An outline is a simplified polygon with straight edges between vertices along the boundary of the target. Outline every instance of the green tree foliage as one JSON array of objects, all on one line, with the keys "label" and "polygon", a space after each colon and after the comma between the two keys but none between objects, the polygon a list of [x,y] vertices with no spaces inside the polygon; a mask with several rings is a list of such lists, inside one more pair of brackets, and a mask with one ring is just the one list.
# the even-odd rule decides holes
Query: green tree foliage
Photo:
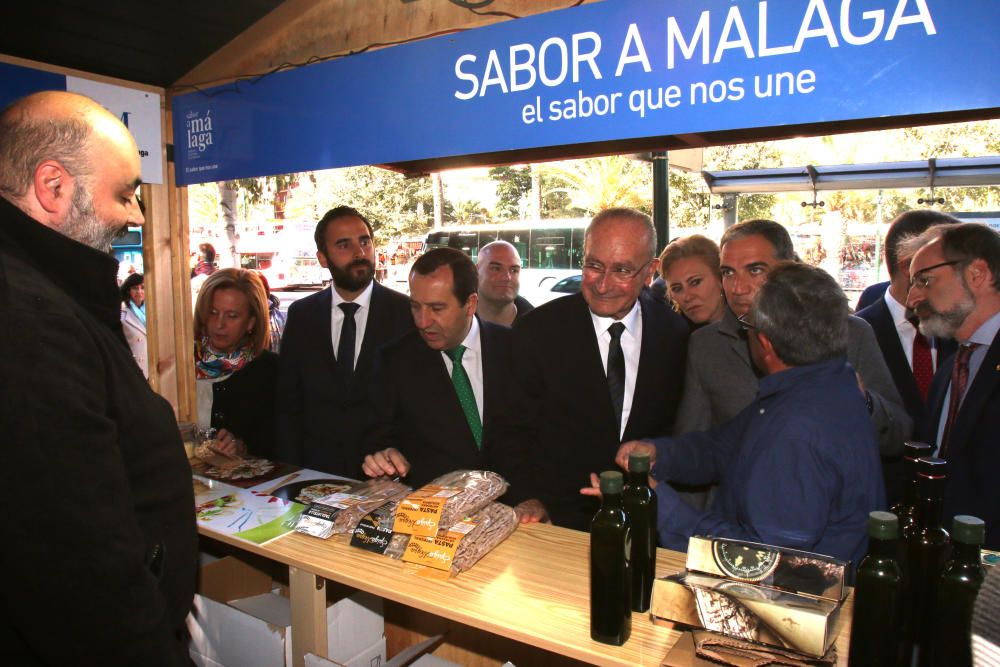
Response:
[{"label": "green tree foliage", "polygon": [[[770,142],[739,144],[712,147],[705,150],[704,159],[706,170],[733,170],[775,168],[783,165],[781,152]],[[757,218],[770,218],[777,199],[773,194],[749,194],[740,196],[738,200],[738,218],[742,220]]]},{"label": "green tree foliage", "polygon": [[496,217],[501,220],[511,220],[520,218],[520,203],[523,198],[528,196],[531,190],[531,173],[529,167],[498,166],[490,169],[488,173],[490,178],[496,182],[497,202],[495,210]]},{"label": "green tree foliage", "polygon": [[651,209],[652,175],[648,164],[637,162],[627,156],[610,156],[544,164],[539,168],[555,187],[550,190],[563,193],[568,196],[570,205],[588,215],[592,215],[605,208],[619,206],[633,207],[649,213]]},{"label": "green tree foliage", "polygon": [[491,218],[489,211],[478,201],[470,200],[459,200],[454,205],[453,217],[456,222],[462,224],[480,224],[490,222]]},{"label": "green tree foliage", "polygon": [[[352,206],[365,214],[370,220],[380,244],[394,238],[423,235],[432,225],[433,198],[430,177],[406,178],[400,174],[376,167],[365,166],[338,170],[339,177],[332,184],[334,199]],[[451,216],[450,206],[445,206],[445,216]]]}]

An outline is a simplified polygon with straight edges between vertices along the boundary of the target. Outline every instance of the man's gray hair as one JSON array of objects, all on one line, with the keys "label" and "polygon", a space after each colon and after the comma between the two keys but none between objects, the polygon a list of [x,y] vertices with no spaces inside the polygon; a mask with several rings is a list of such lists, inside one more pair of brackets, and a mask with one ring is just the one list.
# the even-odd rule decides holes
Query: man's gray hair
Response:
[{"label": "man's gray hair", "polygon": [[585,238],[585,245],[589,240],[591,231],[599,225],[614,219],[626,219],[633,220],[641,224],[647,237],[648,249],[648,255],[650,259],[656,258],[657,236],[654,224],[650,216],[636,209],[625,207],[611,207],[603,210],[596,214],[586,229]]},{"label": "man's gray hair", "polygon": [[83,114],[75,114],[70,118],[35,120],[25,110],[12,107],[7,108],[0,116],[0,195],[10,200],[20,199],[26,194],[39,164],[47,160],[56,160],[75,178],[86,180],[91,175],[92,167],[87,148],[92,129]]},{"label": "man's gray hair", "polygon": [[984,224],[970,222],[960,223],[942,224],[931,227],[918,236],[910,238],[900,243],[900,255],[913,257],[919,249],[940,238],[942,254],[946,260],[956,262],[956,270],[961,270],[978,258],[985,261],[992,274],[992,288],[1000,292],[1000,233]]},{"label": "man's gray hair", "polygon": [[782,262],[771,270],[766,281],[755,296],[752,309],[754,328],[770,340],[778,357],[789,366],[801,366],[820,362],[845,355],[847,350],[847,320],[849,313],[847,298],[834,279],[822,269],[798,262]]}]

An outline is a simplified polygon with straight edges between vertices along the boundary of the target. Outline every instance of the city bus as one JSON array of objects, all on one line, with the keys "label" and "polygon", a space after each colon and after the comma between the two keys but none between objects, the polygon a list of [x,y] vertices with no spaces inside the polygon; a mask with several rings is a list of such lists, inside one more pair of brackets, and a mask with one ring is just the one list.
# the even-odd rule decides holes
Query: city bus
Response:
[{"label": "city bus", "polygon": [[324,271],[316,258],[313,234],[315,222],[274,221],[266,223],[247,223],[238,225],[239,240],[238,249],[240,268],[258,271],[265,276],[271,289],[283,289],[297,287],[321,286],[324,281]]},{"label": "city bus", "polygon": [[565,278],[579,274],[583,255],[584,235],[590,219],[572,219],[537,221],[518,221],[496,224],[470,225],[453,226],[429,232],[425,241],[425,250],[441,247],[455,248],[467,253],[475,262],[481,247],[493,241],[502,240],[513,244],[521,257],[522,267],[520,282],[521,294],[533,303],[545,301],[552,297],[548,293],[557,282]]}]

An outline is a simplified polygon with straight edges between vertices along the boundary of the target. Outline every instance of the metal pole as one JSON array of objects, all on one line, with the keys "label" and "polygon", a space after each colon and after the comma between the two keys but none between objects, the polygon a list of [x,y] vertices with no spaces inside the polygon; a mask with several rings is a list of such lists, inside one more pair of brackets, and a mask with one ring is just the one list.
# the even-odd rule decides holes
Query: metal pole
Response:
[{"label": "metal pole", "polygon": [[653,221],[657,236],[657,256],[661,253],[669,239],[669,189],[668,172],[669,164],[667,151],[651,152],[653,167]]}]

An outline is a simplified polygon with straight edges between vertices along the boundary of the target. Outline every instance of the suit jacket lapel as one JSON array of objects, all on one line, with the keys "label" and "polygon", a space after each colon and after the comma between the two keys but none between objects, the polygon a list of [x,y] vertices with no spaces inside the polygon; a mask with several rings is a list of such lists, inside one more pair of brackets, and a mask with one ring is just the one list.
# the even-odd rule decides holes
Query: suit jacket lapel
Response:
[{"label": "suit jacket lapel", "polygon": [[987,352],[985,357],[963,399],[956,419],[953,426],[949,442],[954,443],[960,447],[968,436],[969,431],[973,426],[984,408],[986,402],[995,392],[1000,382],[1000,333],[998,333]]},{"label": "suit jacket lapel", "polygon": [[884,358],[902,396],[905,405],[925,405],[922,398],[911,368],[908,362],[893,319],[884,299],[880,299],[875,305],[871,322]]},{"label": "suit jacket lapel", "polygon": [[365,327],[365,331],[358,359],[355,366],[355,376],[362,376],[367,377],[367,371],[374,362],[376,340],[384,340],[383,330],[388,326],[384,303],[384,288],[379,283],[374,283]]},{"label": "suit jacket lapel", "polygon": [[644,299],[640,295],[639,301],[642,320],[642,338],[640,342],[640,353],[637,373],[630,411],[629,421],[623,433],[629,433],[628,427],[631,423],[634,416],[646,409],[663,409],[659,406],[646,406],[643,402],[653,386],[658,382],[665,382],[669,379],[657,377],[659,369],[654,362],[659,352],[659,346],[664,343],[656,333],[660,330],[656,308],[663,308],[663,304],[654,304]]},{"label": "suit jacket lapel", "polygon": [[[615,442],[620,441],[620,433],[616,428],[605,368],[589,307],[581,294],[576,294],[565,298],[578,301],[574,317],[577,321],[567,326],[564,341],[569,349],[565,358],[580,360],[577,368],[579,375],[579,384],[574,386],[587,388],[594,387],[594,391],[581,391],[580,415],[592,415],[591,419],[595,420],[599,427],[612,434]],[[583,404],[586,399],[590,404]]]},{"label": "suit jacket lapel", "polygon": [[332,292],[334,288],[332,284],[329,288],[320,292],[316,305],[315,321],[317,340],[317,352],[319,361],[329,367],[332,377],[337,377],[339,373],[332,340]]}]

